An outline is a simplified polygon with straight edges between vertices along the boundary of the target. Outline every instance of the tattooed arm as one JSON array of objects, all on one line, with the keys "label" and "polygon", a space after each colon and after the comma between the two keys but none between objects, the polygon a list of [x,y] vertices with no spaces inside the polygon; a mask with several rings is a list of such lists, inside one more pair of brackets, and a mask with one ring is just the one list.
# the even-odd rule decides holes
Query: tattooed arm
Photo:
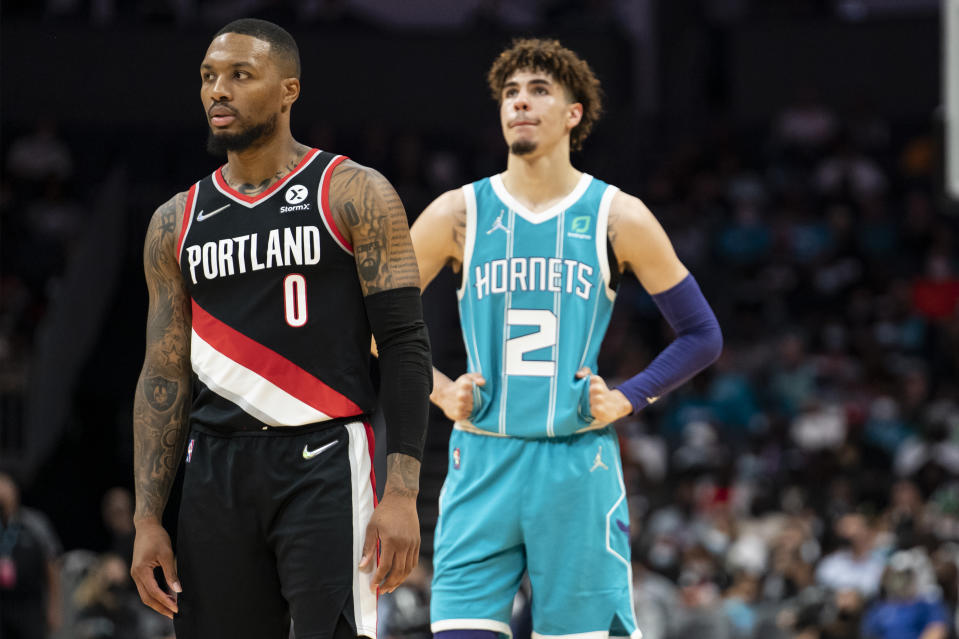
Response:
[{"label": "tattooed arm", "polygon": [[422,319],[419,272],[404,208],[393,187],[378,172],[347,160],[335,169],[330,183],[330,204],[336,223],[353,247],[356,266],[370,324],[379,350],[381,374],[381,406],[387,425],[387,478],[383,499],[368,524],[361,568],[369,570],[373,568],[377,537],[381,543],[380,562],[370,584],[387,592],[396,588],[417,564],[420,541],[416,511],[421,455],[425,437],[428,406],[430,356],[425,324]]},{"label": "tattooed arm", "polygon": [[135,549],[131,572],[144,603],[170,618],[176,610],[176,597],[161,590],[153,575],[153,568],[162,567],[167,582],[175,592],[179,590],[169,537],[162,527],[161,519],[183,450],[187,431],[190,389],[189,345],[191,314],[189,300],[175,255],[176,243],[186,195],[182,192],[157,209],[150,223],[144,247],[144,267],[149,296],[145,357],[134,398],[134,474],[136,497],[135,523],[136,529]]}]

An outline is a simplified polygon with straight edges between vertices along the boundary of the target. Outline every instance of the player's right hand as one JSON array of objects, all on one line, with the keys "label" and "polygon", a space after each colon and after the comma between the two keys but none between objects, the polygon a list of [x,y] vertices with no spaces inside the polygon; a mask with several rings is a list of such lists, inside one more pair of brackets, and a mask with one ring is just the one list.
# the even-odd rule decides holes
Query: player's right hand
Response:
[{"label": "player's right hand", "polygon": [[473,410],[473,386],[485,386],[486,380],[478,373],[465,373],[452,382],[433,392],[433,400],[443,411],[447,418],[455,422],[468,419]]},{"label": "player's right hand", "polygon": [[[174,614],[178,612],[177,593],[182,592],[176,570],[170,537],[157,519],[145,519],[137,522],[131,570],[131,574],[143,603],[160,613],[172,619]],[[173,593],[166,592],[155,579],[154,572],[155,567],[160,567],[164,577]]]}]

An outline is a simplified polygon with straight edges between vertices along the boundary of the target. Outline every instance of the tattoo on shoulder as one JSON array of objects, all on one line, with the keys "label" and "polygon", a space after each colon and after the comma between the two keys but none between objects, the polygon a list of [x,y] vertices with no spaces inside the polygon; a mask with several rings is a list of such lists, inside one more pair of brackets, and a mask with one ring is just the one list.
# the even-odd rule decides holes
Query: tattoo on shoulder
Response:
[{"label": "tattoo on shoulder", "polygon": [[454,220],[452,228],[453,240],[458,249],[460,249],[461,253],[465,245],[466,231],[466,211],[465,208],[461,210],[457,209],[454,214]]},{"label": "tattoo on shoulder", "polygon": [[348,161],[338,166],[332,178],[330,190],[331,207],[338,224],[342,225],[352,240],[358,272],[364,295],[404,286],[419,286],[419,274],[411,239],[405,210],[396,192],[386,179],[376,171]]},{"label": "tattoo on shoulder", "polygon": [[173,254],[173,249],[176,238],[177,224],[182,215],[188,193],[182,192],[167,201],[156,210],[151,220],[147,231],[144,249],[144,260],[147,271],[148,285],[152,275],[158,275],[160,270],[165,266],[169,266],[171,260],[175,261]]},{"label": "tattoo on shoulder", "polygon": [[178,220],[182,215],[186,200],[187,192],[181,192],[176,195],[158,208],[151,224],[151,230],[157,233],[162,237],[175,234]]}]

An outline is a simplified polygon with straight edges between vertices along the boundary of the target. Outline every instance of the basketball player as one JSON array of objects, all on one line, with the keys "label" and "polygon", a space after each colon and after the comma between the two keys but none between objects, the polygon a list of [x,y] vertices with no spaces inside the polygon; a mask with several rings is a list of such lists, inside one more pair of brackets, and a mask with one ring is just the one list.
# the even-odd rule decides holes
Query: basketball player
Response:
[{"label": "basketball player", "polygon": [[[723,342],[716,319],[692,276],[678,260],[664,231],[640,200],[572,167],[569,150],[579,148],[600,113],[599,83],[585,62],[555,41],[518,40],[495,61],[488,75],[509,153],[505,172],[443,194],[424,211],[411,230],[424,287],[447,264],[460,273],[459,308],[470,371],[453,381],[434,369],[433,401],[455,422],[436,535],[431,609],[432,631],[442,639],[476,639],[510,634],[509,619],[514,595],[525,570],[531,579],[534,637],[574,637],[639,636],[632,606],[627,504],[617,441],[611,422],[645,407],[717,359]],[[644,370],[612,391],[595,371],[600,344],[608,324],[620,275],[626,269],[633,271],[679,336]]]},{"label": "basketball player", "polygon": [[[157,209],[148,228],[144,259],[150,299],[146,354],[135,397],[136,542],[131,572],[144,603],[173,618],[179,638],[287,639],[291,616],[297,638],[376,636],[376,591],[393,591],[410,572],[418,559],[419,531],[415,503],[431,381],[429,346],[421,311],[418,273],[403,205],[383,176],[342,156],[300,145],[290,134],[290,111],[300,92],[298,48],[288,32],[269,22],[246,19],[227,24],[213,39],[200,66],[201,98],[210,128],[209,150],[226,155],[228,163]],[[376,508],[371,462],[373,443],[367,418],[376,402],[368,368],[371,332],[379,344],[382,405],[388,432],[385,496]],[[186,461],[176,560],[160,520],[183,452]]]}]

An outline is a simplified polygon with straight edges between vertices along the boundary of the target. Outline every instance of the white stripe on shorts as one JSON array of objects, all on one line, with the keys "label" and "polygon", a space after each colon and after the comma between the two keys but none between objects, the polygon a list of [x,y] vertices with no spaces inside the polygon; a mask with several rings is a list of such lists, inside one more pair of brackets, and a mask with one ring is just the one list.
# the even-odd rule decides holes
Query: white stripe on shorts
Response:
[{"label": "white stripe on shorts", "polygon": [[374,496],[371,478],[372,463],[366,425],[360,422],[353,422],[346,426],[349,436],[349,458],[351,470],[353,526],[353,601],[357,635],[376,639],[377,623],[377,597],[369,588],[374,571],[362,572],[358,569],[362,554],[366,528],[374,509]]},{"label": "white stripe on shorts", "polygon": [[434,633],[449,630],[489,630],[507,635],[508,639],[512,639],[512,633],[509,625],[500,621],[487,619],[446,619],[431,623],[431,629]]}]

